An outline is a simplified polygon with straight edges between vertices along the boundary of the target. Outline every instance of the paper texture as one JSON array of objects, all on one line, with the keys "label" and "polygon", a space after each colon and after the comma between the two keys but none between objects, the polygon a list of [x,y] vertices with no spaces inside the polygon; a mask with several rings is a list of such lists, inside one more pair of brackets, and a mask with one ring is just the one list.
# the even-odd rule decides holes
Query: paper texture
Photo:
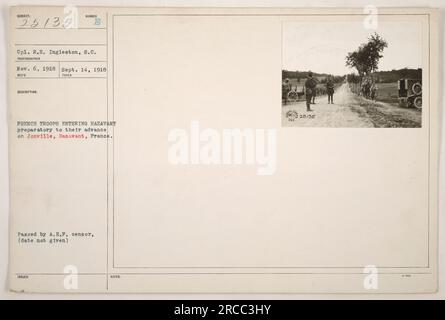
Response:
[{"label": "paper texture", "polygon": [[10,289],[18,292],[277,292],[435,292],[437,287],[438,31],[438,11],[431,9],[248,9],[42,7],[12,7],[10,11],[9,104],[11,218]]}]

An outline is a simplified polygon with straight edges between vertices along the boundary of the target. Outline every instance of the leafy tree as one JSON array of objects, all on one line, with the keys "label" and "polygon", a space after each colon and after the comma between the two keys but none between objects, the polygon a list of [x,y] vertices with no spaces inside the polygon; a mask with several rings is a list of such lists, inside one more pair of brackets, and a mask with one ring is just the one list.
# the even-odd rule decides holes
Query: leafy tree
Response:
[{"label": "leafy tree", "polygon": [[376,33],[375,33],[368,38],[368,42],[361,44],[357,50],[349,53],[346,57],[346,66],[356,69],[358,73],[360,78],[367,76],[376,71],[378,68],[379,59],[383,57],[382,52],[388,45],[386,41]]}]

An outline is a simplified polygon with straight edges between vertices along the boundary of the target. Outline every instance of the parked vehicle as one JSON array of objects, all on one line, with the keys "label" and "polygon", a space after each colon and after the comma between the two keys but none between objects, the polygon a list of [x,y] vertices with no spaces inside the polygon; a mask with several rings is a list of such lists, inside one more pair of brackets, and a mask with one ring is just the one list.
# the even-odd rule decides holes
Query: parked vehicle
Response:
[{"label": "parked vehicle", "polygon": [[301,91],[298,91],[298,87],[296,86],[291,89],[291,90],[288,94],[288,98],[291,100],[301,100],[305,93],[304,92],[304,87],[301,88]]},{"label": "parked vehicle", "polygon": [[422,80],[418,79],[400,79],[398,82],[398,87],[399,105],[403,107],[414,107],[418,109],[422,109]]}]

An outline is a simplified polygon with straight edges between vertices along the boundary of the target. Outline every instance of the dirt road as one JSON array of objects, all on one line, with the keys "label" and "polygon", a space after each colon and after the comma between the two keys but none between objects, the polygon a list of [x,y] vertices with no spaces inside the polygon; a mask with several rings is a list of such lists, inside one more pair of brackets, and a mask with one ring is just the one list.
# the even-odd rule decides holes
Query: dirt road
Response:
[{"label": "dirt road", "polygon": [[384,103],[370,101],[358,96],[351,92],[347,84],[343,84],[335,91],[334,98],[334,104],[327,104],[327,96],[320,96],[316,97],[316,104],[310,106],[313,112],[307,112],[305,101],[292,102],[282,107],[282,122],[283,126],[311,127],[353,127],[357,128],[364,127],[421,127],[421,111],[404,108]]}]

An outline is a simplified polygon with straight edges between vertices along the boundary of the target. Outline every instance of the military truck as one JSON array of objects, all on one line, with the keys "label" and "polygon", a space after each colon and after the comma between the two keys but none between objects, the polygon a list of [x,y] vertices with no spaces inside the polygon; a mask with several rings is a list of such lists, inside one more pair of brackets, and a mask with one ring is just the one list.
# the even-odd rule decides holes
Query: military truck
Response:
[{"label": "military truck", "polygon": [[403,107],[414,107],[418,109],[422,109],[422,79],[400,79],[398,82],[398,93],[399,105]]}]

